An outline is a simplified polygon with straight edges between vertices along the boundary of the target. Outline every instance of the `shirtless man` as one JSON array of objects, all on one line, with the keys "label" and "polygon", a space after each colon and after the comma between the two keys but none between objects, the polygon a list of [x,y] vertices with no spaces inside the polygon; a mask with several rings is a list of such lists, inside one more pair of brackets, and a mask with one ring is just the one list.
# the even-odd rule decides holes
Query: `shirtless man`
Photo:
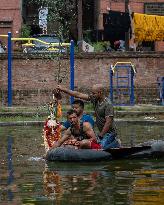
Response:
[{"label": "shirtless man", "polygon": [[97,142],[96,136],[89,122],[80,122],[80,119],[79,119],[75,110],[72,109],[67,112],[68,119],[71,124],[71,128],[70,126],[65,132],[63,136],[52,146],[52,148],[56,148],[61,146],[62,144],[67,145],[72,145],[76,148],[85,149],[100,149],[101,147]]},{"label": "shirtless man", "polygon": [[73,91],[59,85],[58,84],[57,90],[65,93],[71,96],[85,100],[90,101],[93,105],[95,113],[96,120],[96,124],[98,128],[99,132],[98,136],[101,147],[105,150],[111,148],[121,147],[120,146],[120,141],[117,137],[116,127],[114,121],[114,112],[112,104],[109,98],[105,97],[103,89],[103,86],[100,84],[95,84],[92,88],[92,94],[90,95],[82,93],[75,91]]}]

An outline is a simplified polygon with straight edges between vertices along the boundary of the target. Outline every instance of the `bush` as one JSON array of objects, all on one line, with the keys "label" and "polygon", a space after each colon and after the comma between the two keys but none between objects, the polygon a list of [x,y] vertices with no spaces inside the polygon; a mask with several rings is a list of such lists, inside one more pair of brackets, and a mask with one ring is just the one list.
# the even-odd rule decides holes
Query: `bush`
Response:
[{"label": "bush", "polygon": [[94,46],[94,51],[97,52],[104,52],[108,51],[108,49],[110,46],[110,42],[106,41],[102,41],[104,42],[98,42],[92,43],[93,48]]},{"label": "bush", "polygon": [[28,38],[30,36],[31,32],[31,27],[25,24],[23,24],[21,28],[21,37],[24,38]]}]

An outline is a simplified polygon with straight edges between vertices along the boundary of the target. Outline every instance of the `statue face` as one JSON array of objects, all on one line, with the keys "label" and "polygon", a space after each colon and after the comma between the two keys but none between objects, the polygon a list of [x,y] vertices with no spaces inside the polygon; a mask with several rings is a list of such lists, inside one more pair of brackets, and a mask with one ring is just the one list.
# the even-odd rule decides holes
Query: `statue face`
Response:
[{"label": "statue face", "polygon": [[51,128],[53,128],[51,127],[56,128],[58,124],[57,124],[56,120],[54,120],[50,119],[49,121],[48,119],[47,126]]}]

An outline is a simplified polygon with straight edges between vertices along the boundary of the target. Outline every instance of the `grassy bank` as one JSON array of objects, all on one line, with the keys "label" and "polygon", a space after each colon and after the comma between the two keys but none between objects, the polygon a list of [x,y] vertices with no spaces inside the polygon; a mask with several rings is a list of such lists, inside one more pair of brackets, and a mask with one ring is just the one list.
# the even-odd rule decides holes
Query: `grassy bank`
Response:
[{"label": "grassy bank", "polygon": [[[24,121],[44,121],[48,116],[50,114],[48,110],[48,106],[37,106],[35,107],[1,107],[0,110],[0,122],[5,122]],[[160,119],[164,120],[164,108],[163,106],[145,105],[136,105],[134,106],[114,106],[116,119],[117,118],[127,118],[146,119],[150,118],[155,119]],[[64,120],[66,115],[67,110],[70,108],[70,105],[63,105],[62,108],[63,114],[63,118],[60,120]],[[85,112],[91,114],[93,114],[93,110],[91,104],[86,104],[85,107]]]},{"label": "grassy bank", "polygon": [[[130,106],[114,106],[115,111],[158,111],[164,111],[164,106],[155,105],[149,104],[136,104],[138,105]],[[35,113],[43,112],[47,112],[48,114],[48,105],[44,105],[43,107],[42,105],[40,106],[25,107],[17,106],[10,107],[4,106],[5,107],[0,107],[0,113],[9,112],[13,112],[11,113],[18,112],[37,112]],[[91,103],[86,103],[85,106],[85,111],[88,112],[92,112],[93,110]],[[64,113],[65,112],[72,106],[68,105],[62,105],[62,109]]]}]

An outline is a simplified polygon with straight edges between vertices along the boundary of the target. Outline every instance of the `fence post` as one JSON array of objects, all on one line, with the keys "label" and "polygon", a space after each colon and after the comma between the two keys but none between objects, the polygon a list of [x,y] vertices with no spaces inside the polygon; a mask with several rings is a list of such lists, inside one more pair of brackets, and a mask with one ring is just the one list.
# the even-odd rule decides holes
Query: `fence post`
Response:
[{"label": "fence post", "polygon": [[11,32],[8,32],[8,105],[9,107],[12,106],[12,49],[11,36],[12,38]]},{"label": "fence post", "polygon": [[[70,89],[73,90],[74,90],[74,42],[75,41],[71,40],[70,51]],[[70,98],[70,103],[72,104],[74,100],[74,98],[72,95]]]},{"label": "fence post", "polygon": [[109,86],[110,94],[109,92],[110,96],[110,99],[113,104],[113,73],[112,66],[111,64],[109,72],[110,82],[110,88]]},{"label": "fence post", "polygon": [[132,65],[131,67],[131,71],[130,69],[131,75],[131,89],[130,100],[130,104],[133,105],[134,105],[134,98],[135,100],[134,93],[134,70],[132,69]]}]

